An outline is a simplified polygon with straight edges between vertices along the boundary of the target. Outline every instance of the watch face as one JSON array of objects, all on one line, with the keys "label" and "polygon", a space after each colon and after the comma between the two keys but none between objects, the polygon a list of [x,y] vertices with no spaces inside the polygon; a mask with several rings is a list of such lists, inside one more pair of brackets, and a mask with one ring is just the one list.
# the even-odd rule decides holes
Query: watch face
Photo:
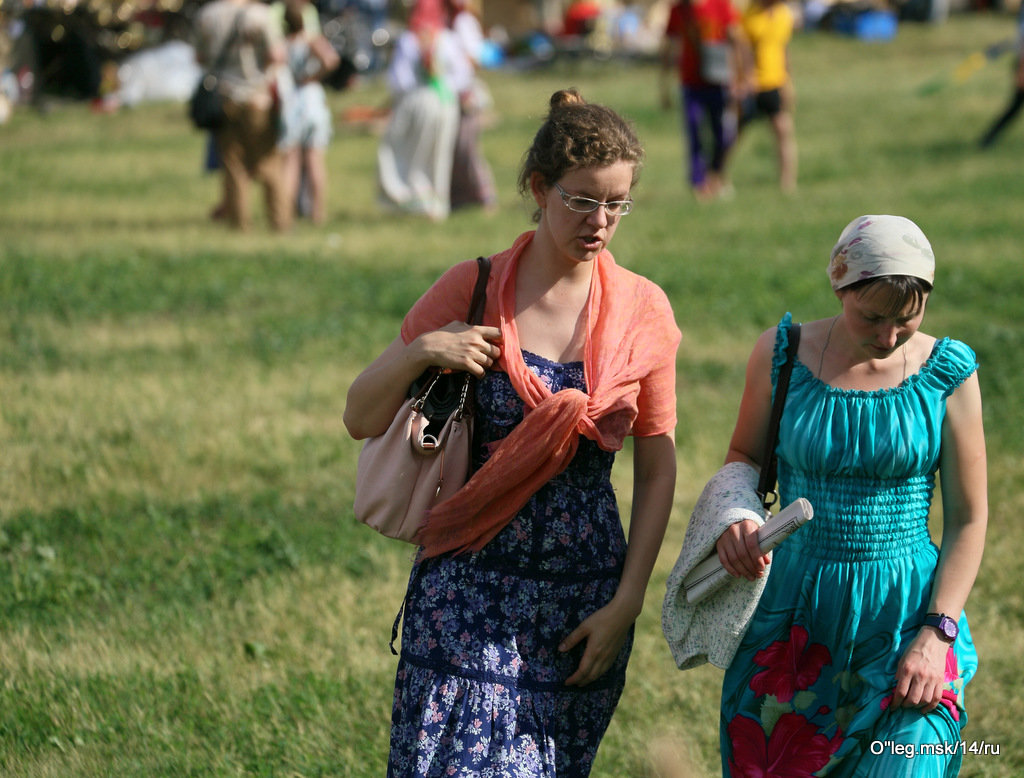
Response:
[{"label": "watch face", "polygon": [[958,627],[956,623],[952,618],[945,617],[940,620],[939,628],[949,639],[954,640],[958,634]]},{"label": "watch face", "polygon": [[945,615],[935,614],[929,614],[926,618],[924,623],[938,629],[946,639],[953,641],[957,638],[959,630],[957,623],[955,620]]}]

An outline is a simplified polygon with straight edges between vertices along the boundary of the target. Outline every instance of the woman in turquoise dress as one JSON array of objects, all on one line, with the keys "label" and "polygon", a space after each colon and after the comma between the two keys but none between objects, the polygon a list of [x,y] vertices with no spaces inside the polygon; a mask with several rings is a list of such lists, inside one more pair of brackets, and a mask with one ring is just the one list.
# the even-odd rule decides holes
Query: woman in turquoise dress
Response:
[{"label": "woman in turquoise dress", "polygon": [[[981,561],[987,521],[986,460],[976,356],[963,342],[927,335],[919,330],[934,277],[934,257],[927,239],[913,221],[893,216],[864,216],[850,223],[833,250],[828,272],[842,311],[834,317],[804,324],[778,436],[780,505],[804,496],[813,504],[815,517],[776,549],[771,560],[757,549],[753,521],[734,523],[718,540],[719,556],[731,574],[754,580],[772,571],[750,625],[723,679],[720,724],[723,774],[731,776],[956,776],[963,756],[964,691],[978,664],[963,608]],[[759,466],[774,387],[791,329],[790,315],[760,337],[748,365],[746,385],[727,460]],[[932,543],[927,524],[938,472],[941,476],[943,524],[941,547]]]}]

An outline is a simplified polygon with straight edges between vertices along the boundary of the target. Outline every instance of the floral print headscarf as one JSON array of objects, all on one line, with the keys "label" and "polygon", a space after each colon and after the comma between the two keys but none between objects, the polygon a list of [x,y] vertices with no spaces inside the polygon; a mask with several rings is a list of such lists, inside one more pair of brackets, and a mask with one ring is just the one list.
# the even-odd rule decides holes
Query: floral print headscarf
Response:
[{"label": "floral print headscarf", "polygon": [[832,250],[828,270],[833,291],[863,280],[884,276],[901,275],[916,277],[934,284],[935,258],[929,242],[917,224],[904,217],[891,215],[865,215],[853,220],[843,231]]}]

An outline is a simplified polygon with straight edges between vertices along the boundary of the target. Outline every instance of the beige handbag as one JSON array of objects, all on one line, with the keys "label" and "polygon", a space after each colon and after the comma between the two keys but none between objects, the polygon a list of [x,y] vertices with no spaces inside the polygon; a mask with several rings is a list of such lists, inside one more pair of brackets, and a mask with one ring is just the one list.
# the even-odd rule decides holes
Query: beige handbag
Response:
[{"label": "beige handbag", "polygon": [[[356,519],[388,537],[412,543],[430,507],[453,495],[468,479],[471,455],[475,380],[471,374],[432,369],[419,389],[404,403],[386,433],[365,441],[358,460],[354,512]],[[490,268],[490,260],[482,257],[478,259],[478,275],[467,323],[478,324],[482,322],[487,280]],[[431,397],[450,393],[457,391],[458,403],[448,404],[443,417],[430,418]]]},{"label": "beige handbag", "polygon": [[423,403],[432,386],[432,381],[418,396],[406,400],[385,435],[369,439],[364,445],[358,461],[354,509],[356,518],[386,536],[412,542],[429,508],[455,493],[465,482],[468,474],[473,417],[466,415],[464,403],[449,417],[437,435],[430,434],[427,428],[430,421],[423,412]]}]

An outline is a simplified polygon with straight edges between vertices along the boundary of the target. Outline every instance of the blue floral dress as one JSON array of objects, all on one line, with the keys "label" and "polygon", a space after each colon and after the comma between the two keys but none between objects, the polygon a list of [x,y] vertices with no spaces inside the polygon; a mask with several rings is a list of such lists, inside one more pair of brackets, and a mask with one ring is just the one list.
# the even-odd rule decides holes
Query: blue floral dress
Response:
[{"label": "blue floral dress", "polygon": [[[926,526],[938,467],[946,398],[978,368],[974,352],[962,342],[940,338],[922,368],[893,389],[868,392],[837,389],[822,382],[799,360],[795,361],[777,446],[781,505],[803,495],[813,504],[815,517],[775,550],[768,581],[754,618],[724,678],[721,711],[722,762],[724,775],[932,777],[957,775],[962,758],[960,727],[966,722],[963,689],[976,670],[977,658],[965,616],[959,614],[960,635],[948,653],[943,704],[927,715],[916,710],[890,707],[898,659],[917,633],[926,612],[938,555]],[[791,322],[788,313],[779,325],[773,364],[773,384],[783,361]]]},{"label": "blue floral dress", "polygon": [[[577,668],[583,645],[563,655],[557,645],[588,616],[611,600],[617,588],[627,547],[610,479],[614,456],[584,437],[569,468],[546,484],[490,543],[477,553],[431,559],[415,566],[410,577],[394,701],[388,774],[394,778],[448,776],[499,778],[581,778],[589,775],[596,752],[623,689],[632,633],[609,672],[587,687],[566,687],[564,682]],[[505,437],[523,417],[524,406],[504,372],[491,372],[478,383],[475,427],[476,465],[484,463],[493,443]],[[524,351],[525,363],[555,392],[563,388],[585,389],[583,363],[558,364]]]}]

